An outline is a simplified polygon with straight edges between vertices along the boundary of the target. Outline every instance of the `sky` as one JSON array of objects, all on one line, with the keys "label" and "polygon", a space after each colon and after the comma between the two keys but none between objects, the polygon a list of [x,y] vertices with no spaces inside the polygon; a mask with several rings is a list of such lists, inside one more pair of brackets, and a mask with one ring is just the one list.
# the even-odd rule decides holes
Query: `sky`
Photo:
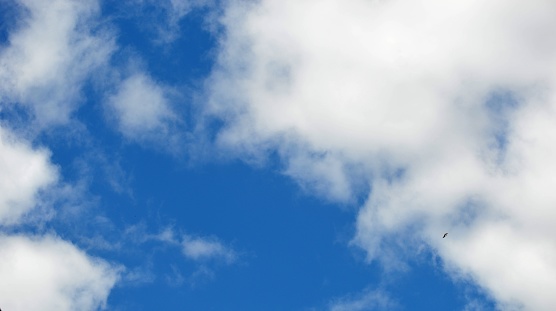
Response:
[{"label": "sky", "polygon": [[549,0],[122,0],[0,0],[0,308],[5,311],[126,310],[241,310],[358,311],[377,310],[554,310],[556,279],[556,125],[556,2]]}]

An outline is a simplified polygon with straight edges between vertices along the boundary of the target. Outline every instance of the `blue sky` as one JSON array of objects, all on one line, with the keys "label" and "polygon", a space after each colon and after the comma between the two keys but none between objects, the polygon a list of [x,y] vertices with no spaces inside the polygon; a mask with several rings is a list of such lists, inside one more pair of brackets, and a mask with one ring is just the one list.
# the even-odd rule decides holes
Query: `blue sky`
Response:
[{"label": "blue sky", "polygon": [[556,126],[554,110],[556,49],[556,7],[550,1],[463,3],[442,4],[432,0],[371,2],[358,0],[340,1],[97,0],[77,1],[1,0],[0,7],[0,281],[1,310],[313,310],[342,311],[395,310],[549,310],[556,302],[549,290],[556,280],[553,182]]}]

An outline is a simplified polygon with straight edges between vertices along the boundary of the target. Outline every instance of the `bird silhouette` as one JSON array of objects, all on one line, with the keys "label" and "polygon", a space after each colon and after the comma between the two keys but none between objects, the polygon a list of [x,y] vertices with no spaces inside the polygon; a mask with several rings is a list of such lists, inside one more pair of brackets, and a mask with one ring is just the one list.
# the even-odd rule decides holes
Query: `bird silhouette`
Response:
[{"label": "bird silhouette", "polygon": [[[443,237],[444,239],[446,237],[448,233],[445,233]],[[0,309],[0,311],[1,311],[1,310]]]}]

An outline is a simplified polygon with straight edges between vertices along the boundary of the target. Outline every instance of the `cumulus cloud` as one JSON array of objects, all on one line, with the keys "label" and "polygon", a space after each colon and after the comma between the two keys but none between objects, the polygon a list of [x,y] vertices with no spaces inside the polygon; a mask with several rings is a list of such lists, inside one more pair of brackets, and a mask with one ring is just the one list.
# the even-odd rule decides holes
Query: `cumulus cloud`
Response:
[{"label": "cumulus cloud", "polygon": [[82,310],[97,310],[106,306],[106,302],[108,295],[118,278],[119,268],[98,259],[90,257],[71,244],[53,236],[37,237],[15,236],[0,236],[0,275],[2,279],[0,283],[0,295],[2,299],[2,308],[9,310],[49,311]]},{"label": "cumulus cloud", "polygon": [[197,261],[216,260],[222,260],[228,263],[230,263],[236,260],[237,256],[236,252],[232,249],[226,246],[216,239],[214,238],[185,235],[182,242],[183,249],[183,254],[189,259]]},{"label": "cumulus cloud", "polygon": [[[109,264],[99,259],[90,257],[73,245],[54,236],[7,235],[0,233],[0,297],[2,297],[2,308],[13,310],[95,310],[105,306],[108,295],[118,278],[120,268]],[[19,138],[7,129],[0,127],[0,200],[0,228],[19,225],[30,219],[43,218],[42,214],[37,211],[36,207],[41,204],[38,196],[41,191],[52,191],[49,187],[55,184],[58,178],[57,168],[50,162],[50,155],[48,151],[31,147],[29,143]]]},{"label": "cumulus cloud", "polygon": [[2,173],[0,176],[0,225],[13,225],[19,223],[24,215],[33,209],[37,204],[37,195],[40,190],[52,185],[56,182],[58,175],[56,167],[50,163],[50,154],[46,150],[36,149],[32,148],[28,143],[21,140],[15,135],[6,129],[0,126],[0,170]]},{"label": "cumulus cloud", "polygon": [[[370,189],[356,221],[357,233],[352,242],[367,251],[368,259],[387,261],[416,249],[406,241],[427,245],[442,257],[451,276],[472,279],[495,298],[502,309],[521,306],[526,310],[551,310],[556,303],[550,289],[556,287],[556,232],[553,225],[556,220],[556,193],[551,188],[555,175],[556,91],[556,3],[548,0],[520,1],[493,0],[448,2],[432,0],[404,1],[329,0],[323,1],[263,0],[259,2],[231,1],[221,21],[227,32],[221,41],[218,63],[207,85],[207,114],[225,121],[216,139],[219,146],[242,157],[260,157],[275,151],[281,156],[286,174],[332,199],[346,201],[361,194],[360,189]],[[441,238],[444,232],[450,233],[446,239]]]},{"label": "cumulus cloud", "polygon": [[112,37],[96,27],[99,23],[95,20],[99,12],[98,1],[57,0],[46,2],[38,0],[16,0],[19,5],[19,19],[14,31],[9,32],[8,44],[0,53],[0,99],[5,103],[19,103],[30,109],[33,116],[41,126],[66,123],[79,104],[82,84],[96,70],[106,64],[114,48]]},{"label": "cumulus cloud", "polygon": [[107,105],[107,109],[109,117],[114,119],[120,132],[127,138],[140,141],[146,139],[150,139],[164,137],[169,134],[171,124],[176,118],[170,106],[169,99],[169,91],[155,82],[149,77],[142,73],[138,73],[129,77],[122,82],[115,94],[108,99]]}]

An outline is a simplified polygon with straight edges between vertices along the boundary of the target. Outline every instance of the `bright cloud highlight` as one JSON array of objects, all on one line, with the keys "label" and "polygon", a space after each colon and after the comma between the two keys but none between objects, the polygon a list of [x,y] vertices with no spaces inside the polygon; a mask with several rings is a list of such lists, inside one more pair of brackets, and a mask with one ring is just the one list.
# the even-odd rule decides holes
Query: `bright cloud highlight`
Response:
[{"label": "bright cloud highlight", "polygon": [[99,259],[90,257],[71,244],[52,236],[36,237],[17,236],[0,236],[0,274],[2,278],[0,285],[0,297],[2,297],[2,308],[8,310],[48,311],[95,310],[106,307],[106,301],[109,293],[119,277],[119,268],[111,265]]},{"label": "bright cloud highlight", "polygon": [[21,222],[24,215],[32,210],[37,204],[37,195],[39,191],[55,183],[58,177],[57,168],[50,163],[50,155],[46,150],[34,149],[27,143],[20,140],[12,133],[6,129],[0,127],[0,172],[3,172],[0,176],[0,225],[13,225]]}]

